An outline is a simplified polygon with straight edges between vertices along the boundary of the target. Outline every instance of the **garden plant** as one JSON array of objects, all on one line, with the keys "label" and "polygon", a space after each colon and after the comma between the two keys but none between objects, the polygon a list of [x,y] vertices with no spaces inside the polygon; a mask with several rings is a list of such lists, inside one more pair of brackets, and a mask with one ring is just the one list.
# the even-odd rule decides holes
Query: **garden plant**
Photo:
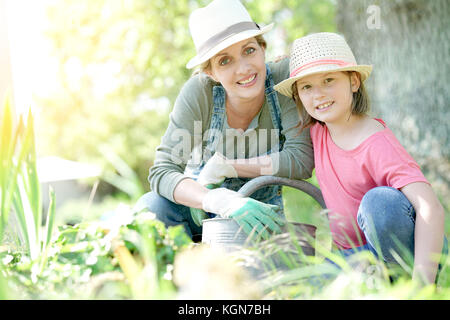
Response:
[{"label": "garden plant", "polygon": [[[147,176],[163,131],[167,126],[170,108],[182,85],[191,75],[184,65],[194,51],[187,29],[188,14],[193,7],[205,5],[210,0],[161,0],[105,1],[66,0],[53,2],[47,13],[50,37],[57,62],[58,92],[48,96],[37,95],[38,114],[31,111],[18,115],[9,96],[0,106],[0,299],[344,299],[450,299],[450,259],[444,259],[437,283],[425,287],[411,280],[411,261],[398,260],[399,266],[388,266],[367,252],[356,255],[347,262],[333,249],[326,211],[309,196],[289,187],[283,187],[285,215],[291,221],[311,224],[317,227],[315,240],[310,239],[316,255],[304,256],[300,249],[292,254],[280,257],[284,264],[283,268],[276,267],[254,247],[248,247],[239,255],[231,255],[192,241],[181,226],[166,228],[151,212],[134,210],[133,205],[148,187]],[[411,149],[420,155],[431,179],[449,183],[448,138],[446,120],[449,109],[447,105],[446,73],[423,71],[431,65],[439,67],[448,46],[446,20],[448,1],[440,0],[426,2],[414,0],[376,1],[381,14],[380,28],[366,24],[372,16],[367,10],[374,1],[292,0],[244,1],[253,16],[266,23],[274,22],[283,29],[275,35],[284,47],[276,52],[275,39],[269,37],[268,58],[274,58],[280,51],[288,53],[288,44],[300,36],[316,31],[343,32],[358,50],[358,55],[374,62],[380,75],[398,73],[406,81],[390,76],[392,91],[373,100],[373,109],[385,117],[398,118],[399,130]],[[72,208],[55,206],[59,195],[50,189],[48,208],[43,205],[44,189],[39,180],[36,157],[53,153],[68,159],[99,164],[104,170],[101,179],[110,186],[100,203],[79,201]],[[439,194],[446,213],[445,236],[450,239],[450,202],[445,191]],[[247,267],[256,256],[265,268],[255,279]],[[387,84],[379,80],[369,87],[378,95]],[[69,208],[81,217],[65,219]],[[275,251],[282,255],[286,248],[276,246]],[[314,176],[307,181],[318,186]],[[389,68],[381,69],[385,61],[389,61]],[[435,61],[428,65],[422,61]]]},{"label": "garden plant", "polygon": [[[326,212],[321,212],[314,200],[305,196],[300,199],[297,190],[285,188],[287,206],[286,213],[291,220],[297,220],[318,226],[317,239],[313,243],[316,252],[315,256],[302,256],[303,261],[299,264],[287,257],[282,257],[287,267],[279,270],[268,263],[264,275],[254,280],[247,271],[242,256],[234,259],[231,264],[226,253],[210,249],[203,245],[193,243],[181,226],[166,228],[150,211],[135,212],[130,205],[121,204],[103,220],[83,221],[74,225],[65,224],[54,226],[55,208],[54,204],[55,194],[51,191],[51,205],[43,218],[42,213],[42,195],[36,168],[36,153],[34,141],[33,115],[30,111],[25,121],[21,115],[17,121],[11,101],[7,98],[3,104],[1,118],[1,196],[0,299],[174,299],[181,296],[186,298],[313,299],[448,299],[450,295],[450,270],[448,261],[445,262],[437,285],[423,287],[410,281],[411,270],[407,261],[397,268],[389,268],[369,254],[356,255],[352,261],[345,261],[331,249],[327,226]],[[339,268],[324,263],[325,258],[333,261]],[[255,254],[255,248],[250,247],[245,249]],[[283,248],[278,248],[276,252],[283,252]],[[195,290],[190,284],[195,281]],[[318,183],[312,178],[311,183]]]}]

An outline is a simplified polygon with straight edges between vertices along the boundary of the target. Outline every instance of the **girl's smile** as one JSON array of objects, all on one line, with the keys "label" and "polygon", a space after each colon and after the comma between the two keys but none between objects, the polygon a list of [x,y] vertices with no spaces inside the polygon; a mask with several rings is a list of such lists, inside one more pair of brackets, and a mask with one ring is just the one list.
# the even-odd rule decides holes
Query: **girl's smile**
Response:
[{"label": "girl's smile", "polygon": [[326,102],[321,104],[317,106],[316,107],[317,110],[321,111],[325,111],[329,109],[332,105],[335,102],[333,102],[329,101],[331,102]]}]

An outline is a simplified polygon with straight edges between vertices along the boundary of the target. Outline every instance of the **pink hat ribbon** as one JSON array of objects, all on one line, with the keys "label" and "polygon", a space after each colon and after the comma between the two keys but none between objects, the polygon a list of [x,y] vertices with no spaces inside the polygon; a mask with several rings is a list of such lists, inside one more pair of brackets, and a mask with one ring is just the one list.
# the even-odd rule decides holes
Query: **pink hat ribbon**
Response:
[{"label": "pink hat ribbon", "polygon": [[346,62],[341,60],[333,60],[321,59],[323,60],[319,60],[308,63],[301,66],[291,72],[290,77],[294,77],[295,76],[302,71],[318,65],[329,64],[333,64],[338,65],[342,67],[349,66],[355,66],[355,64],[350,62]]}]

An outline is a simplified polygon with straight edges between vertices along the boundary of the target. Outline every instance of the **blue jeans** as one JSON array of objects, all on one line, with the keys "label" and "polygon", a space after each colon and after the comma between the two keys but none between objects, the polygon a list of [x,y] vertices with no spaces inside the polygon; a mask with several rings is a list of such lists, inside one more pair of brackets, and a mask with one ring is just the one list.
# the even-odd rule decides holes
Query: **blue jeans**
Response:
[{"label": "blue jeans", "polygon": [[[357,216],[357,221],[360,228],[363,232],[367,241],[366,245],[353,249],[339,250],[344,257],[348,257],[355,253],[362,250],[369,250],[387,263],[398,263],[392,254],[393,250],[405,261],[412,260],[407,257],[414,257],[414,235],[416,214],[413,206],[402,192],[394,188],[382,186],[374,188],[368,191],[364,196],[361,201]],[[442,256],[439,267],[440,269],[448,252],[448,240],[444,237]]]},{"label": "blue jeans", "polygon": [[139,210],[147,209],[151,212],[155,213],[157,219],[163,222],[166,227],[179,225],[183,225],[187,234],[194,240],[198,238],[202,233],[202,227],[197,226],[192,219],[190,212],[190,208],[183,205],[177,204],[163,197],[152,191],[145,194],[139,198],[133,209],[141,211]]}]

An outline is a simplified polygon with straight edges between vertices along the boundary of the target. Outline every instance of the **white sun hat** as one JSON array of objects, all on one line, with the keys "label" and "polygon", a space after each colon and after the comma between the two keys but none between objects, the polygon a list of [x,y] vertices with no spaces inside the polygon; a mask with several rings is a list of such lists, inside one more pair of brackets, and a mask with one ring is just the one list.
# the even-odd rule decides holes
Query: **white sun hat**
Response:
[{"label": "white sun hat", "polygon": [[358,65],[352,51],[346,41],[341,35],[334,33],[324,33],[312,34],[295,40],[291,49],[290,64],[290,77],[274,86],[274,89],[286,96],[292,97],[292,84],[298,80],[306,76],[326,72],[349,71],[355,71],[360,73],[362,81],[366,80],[372,71],[372,65]]},{"label": "white sun hat", "polygon": [[222,50],[240,41],[266,33],[272,29],[273,23],[263,27],[258,26],[252,19],[248,12],[239,0],[215,0],[205,7],[194,10],[190,16],[189,21],[190,32],[198,54],[187,63],[186,67],[190,69],[206,61]]}]

